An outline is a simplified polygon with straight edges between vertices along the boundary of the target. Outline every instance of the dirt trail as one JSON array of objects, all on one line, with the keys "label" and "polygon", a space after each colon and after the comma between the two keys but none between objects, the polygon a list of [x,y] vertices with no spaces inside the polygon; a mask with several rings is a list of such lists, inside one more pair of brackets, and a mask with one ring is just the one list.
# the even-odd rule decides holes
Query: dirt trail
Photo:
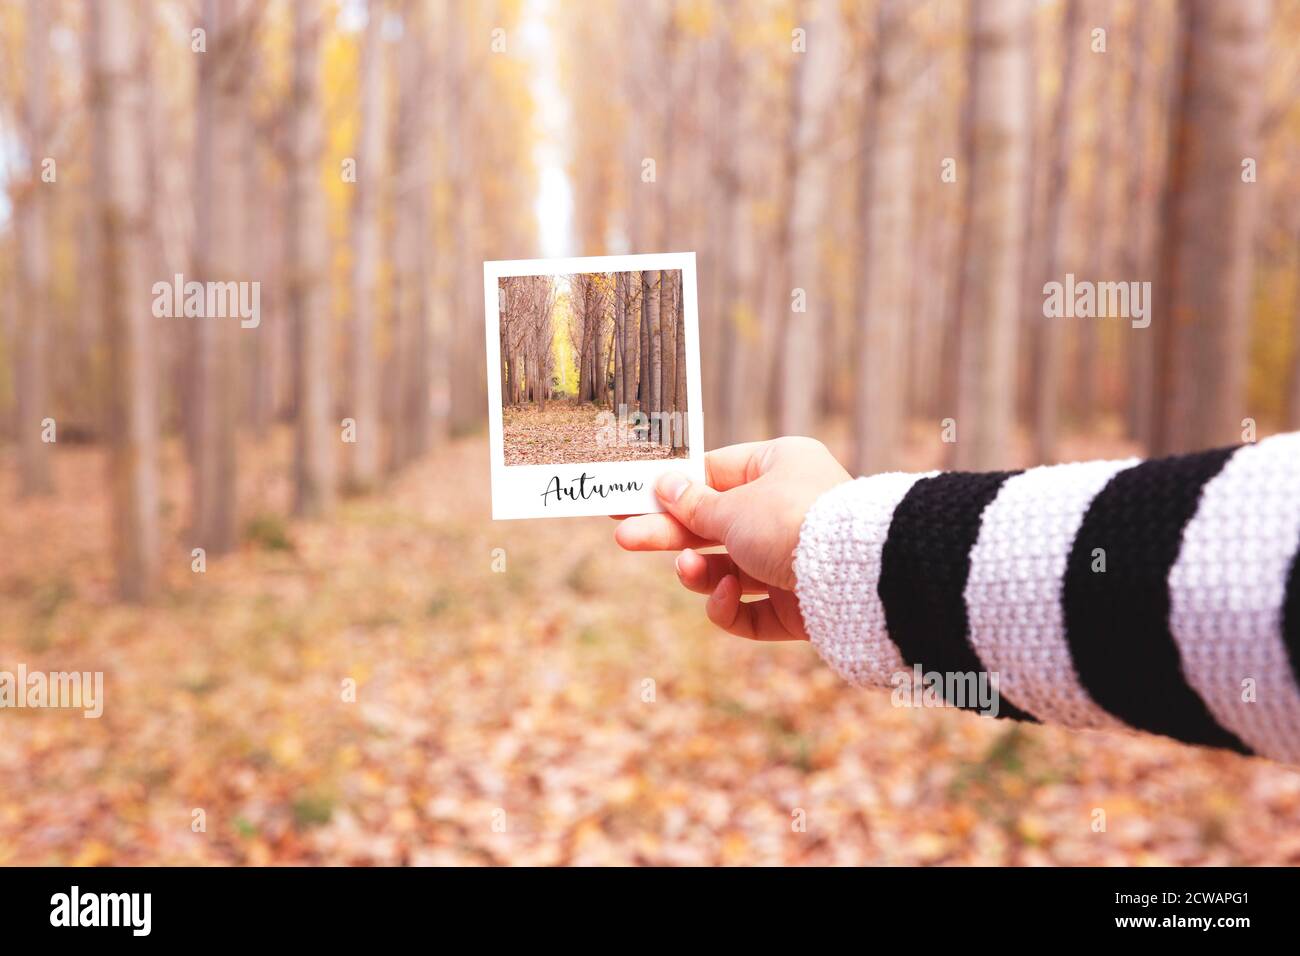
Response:
[{"label": "dirt trail", "polygon": [[[566,401],[552,401],[543,411],[532,405],[503,408],[503,448],[506,465],[655,460],[674,457],[674,448],[639,440],[630,422],[619,423],[610,411],[588,404],[576,405]],[[678,448],[675,456],[682,457],[685,450]]]}]

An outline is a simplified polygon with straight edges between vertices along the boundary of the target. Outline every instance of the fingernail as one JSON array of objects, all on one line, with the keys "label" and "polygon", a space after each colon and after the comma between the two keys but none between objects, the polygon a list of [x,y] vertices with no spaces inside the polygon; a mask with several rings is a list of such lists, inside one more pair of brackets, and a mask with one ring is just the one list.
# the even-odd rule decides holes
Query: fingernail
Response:
[{"label": "fingernail", "polygon": [[683,559],[686,552],[684,551],[677,555],[675,562],[675,570],[679,577],[681,577],[683,573],[681,566],[682,559]]},{"label": "fingernail", "polygon": [[675,503],[682,495],[689,486],[689,480],[685,475],[675,472],[670,472],[660,477],[656,484],[656,492],[661,499],[670,503]]}]

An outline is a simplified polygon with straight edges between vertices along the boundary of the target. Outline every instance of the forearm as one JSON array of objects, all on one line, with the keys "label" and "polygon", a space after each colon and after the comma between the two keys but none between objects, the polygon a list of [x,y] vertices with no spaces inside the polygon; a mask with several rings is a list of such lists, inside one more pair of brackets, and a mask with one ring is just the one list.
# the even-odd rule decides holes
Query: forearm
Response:
[{"label": "forearm", "polygon": [[818,499],[805,520],[795,561],[801,610],[813,644],[838,673],[856,684],[888,686],[914,665],[941,674],[981,672],[992,676],[1000,693],[1000,715],[1080,727],[1131,728],[1300,763],[1300,580],[1292,580],[1300,534],[1300,435],[1283,435],[1246,447],[1159,460],[1078,463],[1011,473],[880,475],[839,486]]}]

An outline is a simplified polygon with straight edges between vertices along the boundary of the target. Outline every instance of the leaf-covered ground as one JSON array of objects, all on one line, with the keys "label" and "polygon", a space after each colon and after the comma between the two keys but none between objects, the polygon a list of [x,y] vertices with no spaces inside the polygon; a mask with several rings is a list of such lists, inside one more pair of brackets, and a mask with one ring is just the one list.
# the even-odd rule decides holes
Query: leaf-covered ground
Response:
[{"label": "leaf-covered ground", "polygon": [[[847,689],[805,645],[749,644],[712,631],[698,598],[677,588],[669,555],[626,555],[612,545],[609,519],[490,522],[485,440],[461,442],[417,466],[380,495],[346,501],[329,523],[284,523],[288,443],[282,435],[270,448],[241,450],[241,482],[251,540],[197,575],[180,532],[187,484],[175,448],[169,451],[166,493],[168,592],[149,610],[116,605],[109,597],[102,456],[86,449],[59,450],[59,498],[16,504],[12,461],[0,464],[0,669],[105,670],[106,711],[98,721],[65,711],[0,710],[0,863],[413,863],[1035,864],[1300,863],[1300,772],[1157,739],[1021,727],[952,711],[894,709],[887,695]],[[344,701],[344,680],[356,681],[356,702]],[[206,831],[194,832],[195,809],[204,810]]]},{"label": "leaf-covered ground", "polygon": [[523,465],[652,460],[684,456],[686,450],[665,445],[639,440],[629,425],[610,424],[610,411],[587,404],[579,405],[567,400],[549,402],[543,411],[533,404],[503,408],[503,446],[506,465]]}]

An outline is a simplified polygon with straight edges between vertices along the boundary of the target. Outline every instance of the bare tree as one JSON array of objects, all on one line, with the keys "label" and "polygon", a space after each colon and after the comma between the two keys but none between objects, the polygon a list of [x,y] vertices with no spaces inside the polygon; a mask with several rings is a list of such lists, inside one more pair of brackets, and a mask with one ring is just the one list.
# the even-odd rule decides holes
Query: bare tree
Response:
[{"label": "bare tree", "polygon": [[545,409],[546,402],[550,397],[551,381],[554,363],[553,341],[554,337],[553,315],[556,298],[556,288],[553,278],[549,276],[538,276],[531,303],[533,318],[530,339],[530,349],[532,356],[532,378],[536,402],[541,410]]},{"label": "bare tree", "polygon": [[905,279],[912,238],[913,107],[909,95],[915,66],[910,41],[909,4],[901,0],[883,0],[878,10],[877,55],[872,62],[870,100],[874,114],[869,124],[873,141],[864,163],[863,195],[866,202],[865,240],[859,270],[860,282],[856,409],[856,468],[866,474],[897,467],[905,412],[904,370],[906,365],[904,332],[908,325],[910,289]]},{"label": "bare tree", "polygon": [[[1128,98],[1128,112],[1124,125],[1135,146],[1130,159],[1127,184],[1124,271],[1126,277],[1150,276],[1154,211],[1155,178],[1152,167],[1149,130],[1155,127],[1149,87],[1154,76],[1151,68],[1152,50],[1151,8],[1149,4],[1135,2],[1131,9]],[[1150,443],[1153,415],[1154,336],[1148,330],[1133,329],[1125,335],[1129,346],[1129,373],[1127,385],[1127,416],[1130,434],[1144,445]],[[1154,75],[1156,87],[1163,93],[1169,73],[1167,69]]]},{"label": "bare tree", "polygon": [[648,414],[652,409],[650,384],[651,380],[651,337],[649,279],[649,272],[642,271],[639,276],[640,296],[639,347],[640,356],[639,369],[639,382],[637,394],[639,410]]},{"label": "bare tree", "polygon": [[380,193],[384,177],[384,133],[387,101],[382,81],[384,75],[383,12],[381,0],[367,0],[367,21],[361,50],[359,91],[360,128],[356,151],[356,191],[353,215],[352,327],[350,364],[351,416],[356,422],[356,437],[350,461],[350,484],[357,489],[373,488],[379,478],[379,395],[375,336],[378,304],[378,272],[380,257]]},{"label": "bare tree", "polygon": [[[671,414],[676,408],[676,346],[678,303],[676,297],[675,278],[678,272],[661,272],[661,319],[660,323],[661,353],[661,411]],[[661,429],[660,440],[664,445],[672,442],[672,428]]]},{"label": "bare tree", "polygon": [[[1066,0],[1061,27],[1061,83],[1057,98],[1052,128],[1052,150],[1046,193],[1046,216],[1039,285],[1064,279],[1061,273],[1068,226],[1065,209],[1068,198],[1070,161],[1074,153],[1073,120],[1077,67],[1079,47],[1087,41],[1089,32],[1081,29],[1080,0]],[[1059,318],[1044,318],[1040,311],[1034,339],[1035,359],[1031,372],[1034,398],[1034,447],[1036,460],[1043,462],[1054,462],[1059,428],[1060,384],[1064,351],[1064,331]]]},{"label": "bare tree", "polygon": [[49,494],[53,489],[51,458],[53,444],[44,441],[45,419],[53,417],[49,394],[48,343],[49,327],[54,320],[50,281],[51,260],[49,223],[50,207],[49,185],[42,181],[43,163],[47,153],[51,124],[48,97],[50,87],[49,60],[51,5],[45,0],[28,0],[25,39],[26,80],[24,84],[23,129],[28,166],[26,179],[16,206],[17,246],[21,293],[26,316],[18,325],[20,338],[16,373],[19,432],[20,495]]},{"label": "bare tree", "polygon": [[1183,0],[1180,27],[1181,60],[1169,144],[1167,180],[1155,315],[1150,331],[1156,335],[1155,403],[1152,452],[1169,453],[1239,440],[1242,418],[1249,414],[1244,404],[1257,185],[1247,177],[1247,167],[1257,160],[1261,78],[1269,4],[1264,0],[1248,0],[1227,4],[1206,0]]},{"label": "bare tree", "polygon": [[687,430],[688,393],[685,313],[683,299],[682,272],[678,270],[674,272],[676,315],[676,331],[674,338],[676,351],[674,389],[675,393],[674,406],[679,416],[677,420],[678,428],[676,439],[677,445],[683,455],[686,454]]},{"label": "bare tree", "polygon": [[396,197],[395,206],[394,249],[396,350],[395,357],[399,411],[393,429],[393,464],[400,467],[428,451],[431,443],[429,272],[431,187],[428,177],[431,166],[430,128],[427,116],[428,9],[426,0],[404,0],[402,7],[402,34],[398,54],[399,97],[395,129],[394,156]]},{"label": "bare tree", "polygon": [[805,311],[794,311],[794,302],[787,302],[781,312],[785,330],[777,346],[783,357],[781,369],[778,429],[785,434],[808,434],[812,429],[821,353],[820,331],[824,312],[832,307],[825,281],[821,251],[822,227],[832,188],[832,155],[822,142],[835,105],[842,65],[840,0],[809,0],[806,27],[806,53],[799,53],[798,106],[795,167],[790,224],[791,264],[790,289],[802,289]]},{"label": "bare tree", "polygon": [[629,315],[628,304],[628,272],[619,272],[615,278],[614,307],[614,351],[615,355],[614,370],[614,407],[616,412],[627,405],[627,354],[628,350],[627,327]]},{"label": "bare tree", "polygon": [[289,117],[291,158],[287,218],[289,299],[295,333],[296,391],[295,510],[310,517],[331,509],[334,499],[334,443],[338,440],[330,404],[330,318],[327,289],[328,241],[323,197],[318,180],[319,159],[324,145],[321,94],[321,41],[323,9],[315,0],[293,0],[292,110]]},{"label": "bare tree", "polygon": [[137,9],[133,4],[111,13],[97,0],[86,0],[92,59],[89,89],[94,163],[103,169],[104,192],[100,194],[99,220],[102,231],[102,290],[109,357],[109,387],[108,418],[110,450],[111,520],[118,593],[127,600],[146,600],[156,593],[159,582],[159,515],[157,373],[146,261],[148,226],[145,179],[147,133],[142,127],[145,77],[141,68],[141,36]]},{"label": "bare tree", "polygon": [[[194,270],[201,281],[228,283],[245,279],[243,211],[244,137],[241,130],[247,113],[245,90],[247,49],[252,35],[251,6],[238,0],[204,0],[202,9],[209,40],[209,51],[198,59],[199,67],[195,157],[195,219]],[[209,316],[198,321],[195,331],[193,402],[191,413],[195,416],[192,477],[193,505],[192,538],[212,556],[230,551],[237,543],[237,502],[236,431],[239,393],[238,364],[240,322]]]},{"label": "bare tree", "polygon": [[[648,329],[650,356],[648,377],[649,391],[649,411],[652,416],[663,411],[662,378],[661,296],[661,271],[650,271],[643,274],[643,283],[648,291],[647,298]],[[651,434],[653,440],[658,440],[660,430],[658,425],[652,425]]]},{"label": "bare tree", "polygon": [[1013,423],[1018,293],[1021,286],[1027,175],[1028,119],[1023,109],[1025,84],[1029,83],[1029,4],[1023,0],[975,0],[972,6],[970,75],[967,105],[975,147],[968,172],[957,323],[957,441],[952,445],[956,467],[987,470],[1004,460]]}]

